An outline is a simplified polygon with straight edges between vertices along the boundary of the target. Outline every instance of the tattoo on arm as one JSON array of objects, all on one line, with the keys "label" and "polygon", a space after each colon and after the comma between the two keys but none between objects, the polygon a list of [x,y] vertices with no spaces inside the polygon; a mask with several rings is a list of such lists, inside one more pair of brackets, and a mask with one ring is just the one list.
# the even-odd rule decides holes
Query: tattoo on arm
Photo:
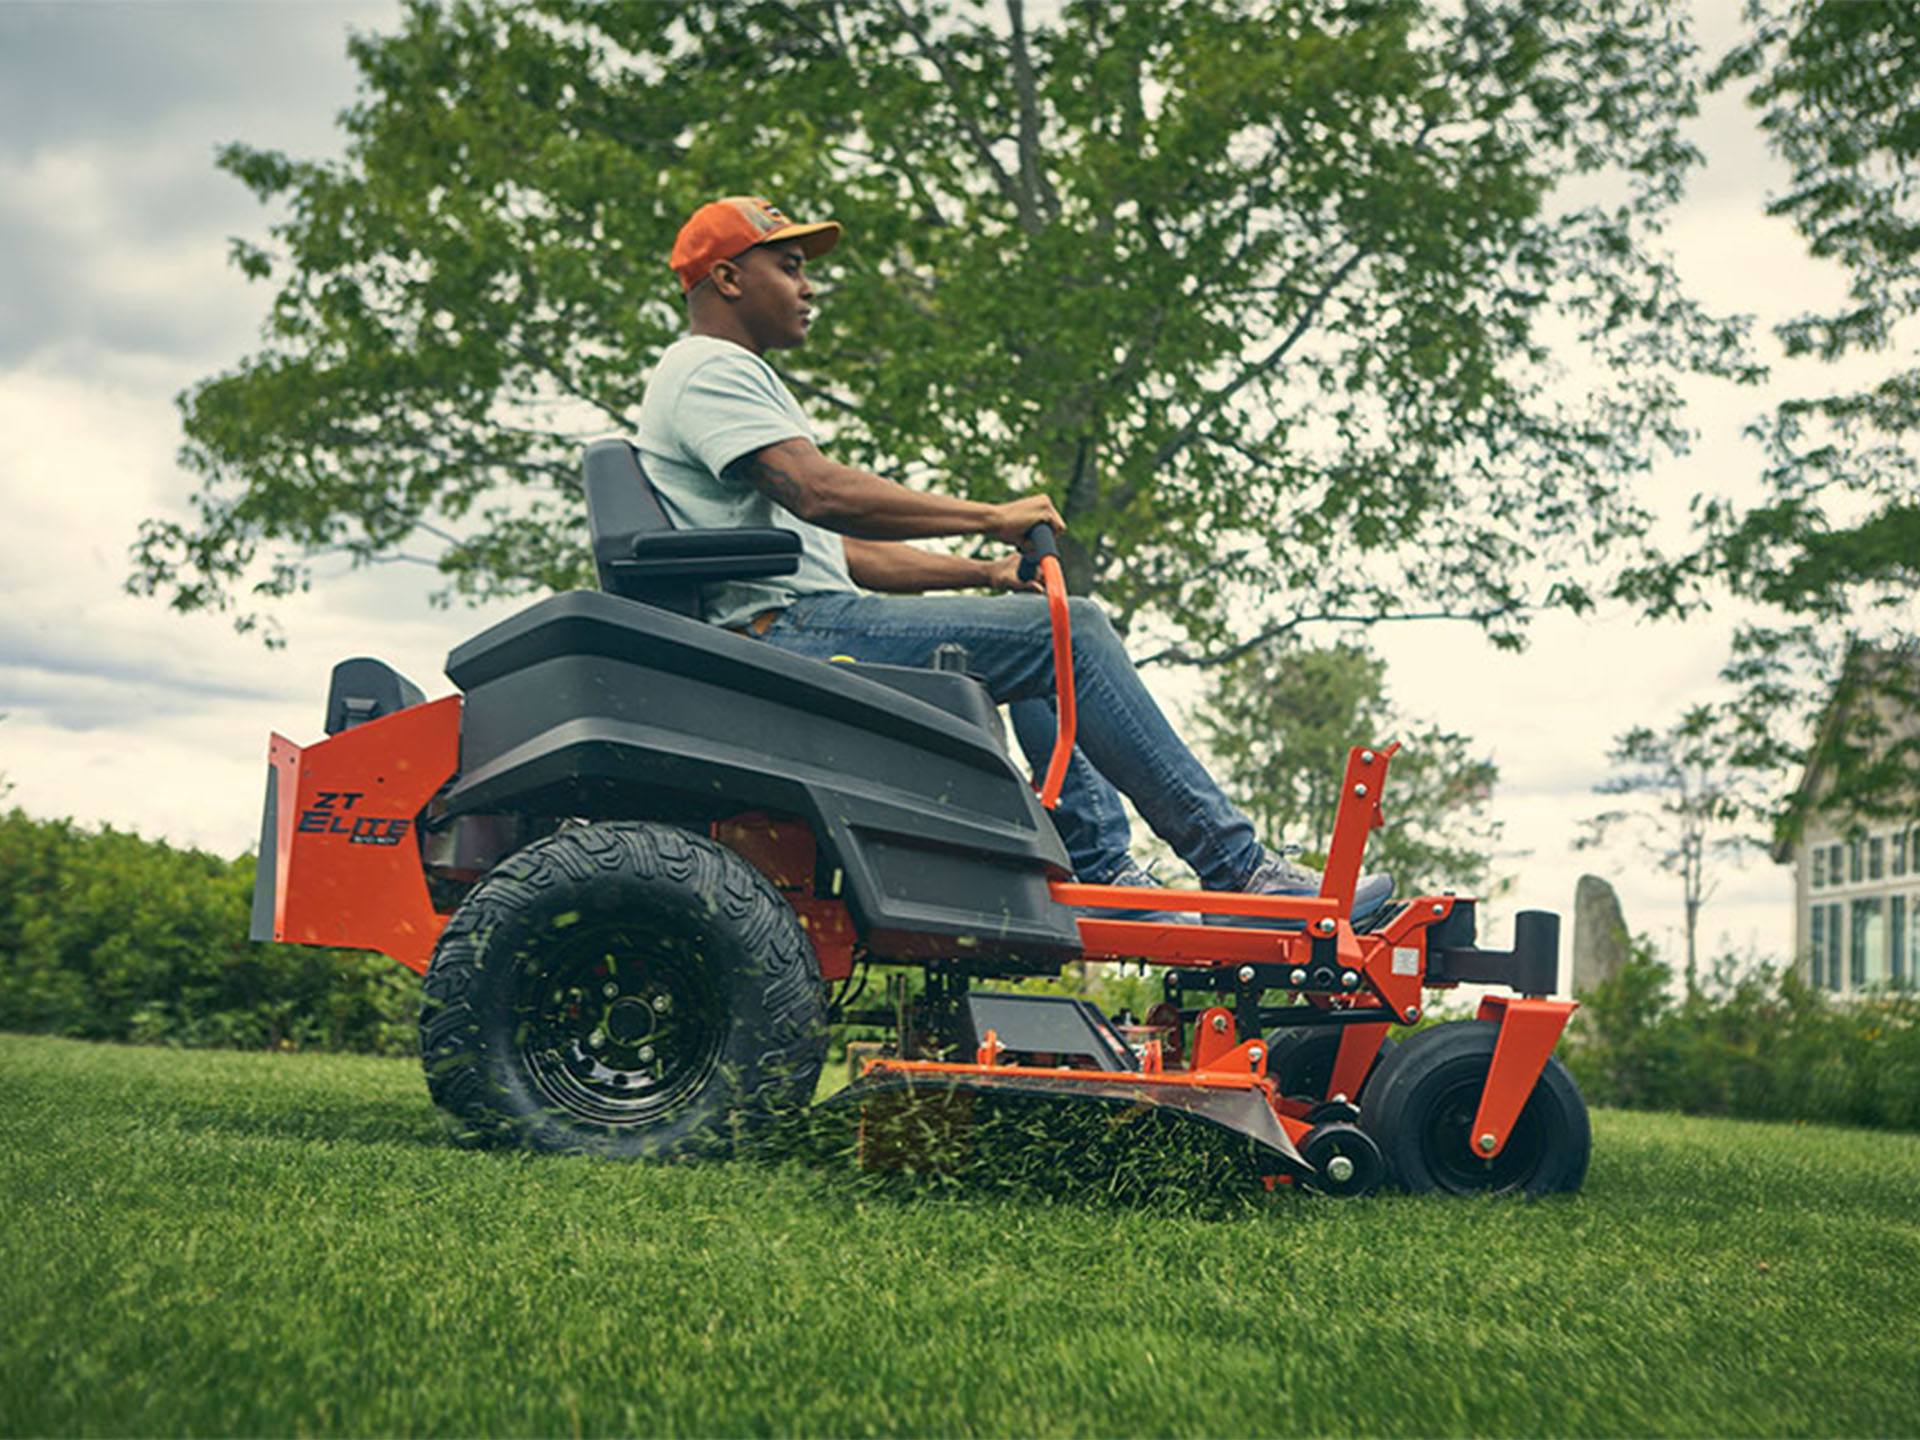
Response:
[{"label": "tattoo on arm", "polygon": [[723,477],[737,484],[750,484],[789,511],[800,514],[805,492],[797,477],[765,457],[765,452],[753,452],[733,460],[722,471]]}]

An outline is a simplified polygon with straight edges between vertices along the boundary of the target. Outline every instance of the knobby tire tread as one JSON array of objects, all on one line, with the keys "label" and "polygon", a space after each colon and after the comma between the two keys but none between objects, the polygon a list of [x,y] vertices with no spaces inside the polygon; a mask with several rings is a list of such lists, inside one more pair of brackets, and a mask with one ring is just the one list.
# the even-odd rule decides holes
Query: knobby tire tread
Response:
[{"label": "knobby tire tread", "polygon": [[[458,1143],[476,1146],[526,1144],[545,1149],[586,1149],[632,1158],[721,1158],[757,1138],[780,1117],[809,1103],[825,1058],[825,994],[811,946],[791,907],[761,874],[717,841],[673,827],[642,823],[600,823],[565,829],[516,852],[476,885],[443,930],[425,980],[420,1028],[422,1060],[430,1093]],[[576,1132],[556,1131],[496,1078],[502,1056],[486,1053],[487,1012],[501,1002],[489,982],[506,983],[488,969],[512,958],[488,955],[499,935],[559,896],[581,896],[606,883],[648,886],[698,903],[755,967],[753,975],[736,977],[736,983],[758,983],[756,1035],[733,1034],[728,1043],[751,1047],[745,1063],[688,1103],[702,1112],[663,1143],[648,1144],[646,1137],[611,1135],[587,1123]]]}]

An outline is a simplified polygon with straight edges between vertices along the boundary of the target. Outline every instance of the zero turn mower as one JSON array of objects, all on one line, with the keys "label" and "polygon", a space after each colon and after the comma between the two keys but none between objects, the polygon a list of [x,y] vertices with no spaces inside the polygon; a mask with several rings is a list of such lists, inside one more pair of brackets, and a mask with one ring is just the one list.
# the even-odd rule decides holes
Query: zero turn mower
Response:
[{"label": "zero turn mower", "polygon": [[[600,591],[544,599],[453,650],[445,670],[460,693],[432,701],[379,660],[351,659],[334,668],[323,740],[305,747],[272,737],[253,914],[254,939],[376,949],[425,976],[420,1044],[430,1093],[462,1140],[665,1160],[730,1154],[812,1100],[833,1024],[888,1024],[894,1041],[835,1101],[877,1118],[922,1100],[951,1105],[1001,1097],[1172,1114],[1240,1136],[1272,1182],[1356,1195],[1389,1181],[1412,1191],[1548,1193],[1579,1188],[1591,1148],[1585,1103],[1552,1051],[1575,1005],[1555,999],[1559,918],[1522,911],[1511,951],[1477,947],[1474,900],[1449,894],[1405,899],[1358,918],[1349,909],[1397,746],[1351,750],[1320,894],[1291,898],[1076,884],[1050,819],[1076,731],[1068,605],[1049,529],[1031,537],[1052,614],[1059,738],[1037,788],[1014,766],[995,705],[957,646],[940,646],[926,668],[806,660],[699,620],[702,585],[794,571],[798,537],[781,529],[673,531],[627,443],[604,440],[587,450],[585,476]],[[1161,966],[1165,998],[1126,1033],[1086,1000],[979,989],[979,981],[1056,974],[1069,962],[1123,960]],[[1429,989],[1492,986],[1473,1020],[1430,1025],[1393,1044],[1389,1030],[1421,1021]],[[1266,928],[1101,919],[1092,911],[1143,907],[1264,922]],[[918,968],[923,986],[896,985],[891,1007],[859,1008],[870,966]]]}]

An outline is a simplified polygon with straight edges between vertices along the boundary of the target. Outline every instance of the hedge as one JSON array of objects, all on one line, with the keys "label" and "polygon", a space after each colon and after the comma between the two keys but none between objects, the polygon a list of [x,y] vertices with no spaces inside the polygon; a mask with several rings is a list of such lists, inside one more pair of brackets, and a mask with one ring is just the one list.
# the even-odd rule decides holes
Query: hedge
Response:
[{"label": "hedge", "polygon": [[68,820],[36,821],[16,807],[0,818],[0,1028],[108,1041],[244,1048],[304,1048],[402,1054],[412,1051],[419,995],[417,977],[383,957],[356,952],[252,943],[248,938],[254,865],[251,855],[232,860],[107,828],[88,830]]},{"label": "hedge", "polygon": [[1721,960],[1702,994],[1679,999],[1673,992],[1671,970],[1643,951],[1613,978],[1584,997],[1562,1053],[1591,1104],[1760,1119],[1818,1121],[1907,1130],[1920,1129],[1920,995],[1897,990],[1838,1003],[1808,986],[1794,972]]}]

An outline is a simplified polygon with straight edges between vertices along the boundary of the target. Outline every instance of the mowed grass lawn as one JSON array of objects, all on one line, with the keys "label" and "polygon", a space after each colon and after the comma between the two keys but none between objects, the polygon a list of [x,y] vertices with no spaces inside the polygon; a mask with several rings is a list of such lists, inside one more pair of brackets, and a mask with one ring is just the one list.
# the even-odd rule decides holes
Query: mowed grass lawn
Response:
[{"label": "mowed grass lawn", "polygon": [[1589,1184],[1581,1196],[1539,1204],[1383,1197],[1345,1204],[1292,1196],[1209,1214],[1183,1202],[1126,1206],[988,1193],[895,1194],[837,1166],[744,1163],[664,1170],[533,1155],[463,1153],[444,1143],[414,1064],[365,1058],[173,1052],[0,1035],[0,1430],[7,1434],[703,1434],[1171,1435],[1334,1434],[1913,1435],[1920,1424],[1920,1138],[1602,1112]]}]

